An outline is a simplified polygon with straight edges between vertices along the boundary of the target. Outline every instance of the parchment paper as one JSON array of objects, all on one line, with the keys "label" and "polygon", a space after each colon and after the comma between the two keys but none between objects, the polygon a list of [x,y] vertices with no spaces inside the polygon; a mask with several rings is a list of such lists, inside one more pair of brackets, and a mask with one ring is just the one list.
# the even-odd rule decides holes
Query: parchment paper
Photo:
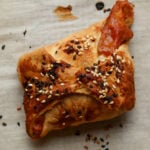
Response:
[{"label": "parchment paper", "polygon": [[[136,102],[135,109],[113,120],[84,125],[78,127],[66,129],[62,131],[53,132],[43,139],[38,141],[32,140],[28,137],[25,131],[25,117],[22,104],[23,98],[23,92],[17,77],[16,69],[18,60],[21,55],[25,53],[40,47],[46,44],[49,44],[62,38],[75,31],[77,31],[88,26],[89,25],[102,19],[109,14],[102,11],[97,11],[95,7],[96,0],[60,0],[0,0],[0,78],[0,115],[2,115],[0,121],[0,150],[78,150],[82,150],[87,149],[91,150],[149,150],[150,148],[150,94],[150,89],[150,41],[150,19],[149,15],[150,1],[146,0],[131,0],[135,5],[135,21],[132,28],[134,32],[134,37],[130,42],[130,49],[131,53],[134,57],[135,65],[135,76],[136,98]],[[79,18],[77,20],[67,21],[59,21],[53,13],[53,10],[59,5],[64,5],[62,6],[72,5],[73,9],[73,14]],[[92,139],[89,141],[84,141],[88,134],[89,134],[98,139],[101,143],[94,143]],[[105,8],[110,8],[115,1],[105,0]],[[18,106],[22,108],[20,111],[17,111]],[[3,125],[7,122],[7,126]]]}]

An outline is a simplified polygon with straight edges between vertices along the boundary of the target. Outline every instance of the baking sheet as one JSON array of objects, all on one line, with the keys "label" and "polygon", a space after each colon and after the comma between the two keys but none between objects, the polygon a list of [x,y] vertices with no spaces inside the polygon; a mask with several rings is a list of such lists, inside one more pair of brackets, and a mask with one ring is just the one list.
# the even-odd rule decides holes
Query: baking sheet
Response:
[{"label": "baking sheet", "polygon": [[[0,0],[0,78],[0,114],[2,117],[0,120],[0,150],[36,150],[40,149],[45,150],[82,150],[86,149],[93,150],[117,150],[150,150],[150,121],[149,117],[150,113],[150,94],[149,96],[150,88],[150,55],[149,51],[150,43],[150,33],[149,35],[150,28],[149,24],[150,22],[149,11],[150,5],[150,1],[146,0],[131,0],[135,5],[135,21],[133,26],[134,36],[130,43],[130,47],[131,53],[134,57],[135,65],[136,103],[135,109],[115,119],[109,121],[83,125],[82,126],[66,129],[62,131],[53,132],[43,139],[36,141],[31,140],[27,135],[25,131],[25,127],[24,123],[25,119],[22,103],[23,92],[17,77],[16,69],[19,56],[25,53],[40,47],[43,45],[52,43],[62,38],[75,31],[77,31],[93,23],[99,21],[109,14],[102,11],[97,11],[95,7],[96,0],[75,0],[43,0]],[[73,9],[73,14],[78,17],[78,19],[69,21],[59,21],[53,13],[53,10],[59,5],[65,6],[72,5]],[[110,8],[115,1],[105,0],[105,8]],[[89,140],[87,140],[87,134],[89,134],[93,137]],[[18,106],[22,108],[20,111],[17,111]],[[7,123],[7,126],[6,126],[2,123]],[[97,140],[93,139],[97,136]],[[100,142],[94,142],[98,140]],[[24,34],[26,30],[25,37]]]}]

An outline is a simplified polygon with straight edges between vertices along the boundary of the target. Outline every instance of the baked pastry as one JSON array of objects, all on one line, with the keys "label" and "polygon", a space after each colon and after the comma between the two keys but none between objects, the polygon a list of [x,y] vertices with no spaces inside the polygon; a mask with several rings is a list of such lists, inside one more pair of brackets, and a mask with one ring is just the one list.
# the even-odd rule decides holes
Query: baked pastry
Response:
[{"label": "baked pastry", "polygon": [[45,136],[50,131],[65,128],[69,126],[75,126],[80,124],[105,120],[118,116],[134,107],[135,100],[134,77],[134,65],[131,57],[128,51],[128,41],[132,38],[133,34],[130,28],[133,21],[133,5],[126,0],[121,1],[117,1],[113,7],[108,18],[100,22],[96,23],[85,29],[71,35],[53,44],[41,48],[32,52],[27,53],[20,58],[17,69],[19,78],[24,90],[24,105],[26,116],[26,129],[30,137],[35,138],[40,138]]}]

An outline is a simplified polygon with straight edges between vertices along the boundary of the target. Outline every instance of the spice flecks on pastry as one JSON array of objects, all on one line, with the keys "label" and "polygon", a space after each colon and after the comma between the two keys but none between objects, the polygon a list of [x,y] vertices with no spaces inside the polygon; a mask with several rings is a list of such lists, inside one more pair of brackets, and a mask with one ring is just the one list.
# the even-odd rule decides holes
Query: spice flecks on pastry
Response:
[{"label": "spice flecks on pastry", "polygon": [[134,64],[128,50],[128,42],[133,35],[130,27],[133,21],[133,5],[126,0],[121,1],[117,1],[107,19],[94,24],[89,27],[71,35],[57,42],[26,54],[21,57],[18,64],[18,75],[24,90],[24,105],[26,116],[26,125],[27,133],[33,138],[41,138],[48,134],[49,131],[61,129],[71,126],[75,126],[81,124],[105,120],[113,118],[133,108],[135,103],[134,74]]}]

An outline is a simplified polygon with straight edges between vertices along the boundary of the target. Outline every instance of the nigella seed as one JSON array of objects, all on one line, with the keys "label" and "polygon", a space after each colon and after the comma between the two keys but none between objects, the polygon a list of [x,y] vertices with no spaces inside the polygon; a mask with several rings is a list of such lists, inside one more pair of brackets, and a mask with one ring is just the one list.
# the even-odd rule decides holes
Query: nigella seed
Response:
[{"label": "nigella seed", "polygon": [[2,124],[3,126],[7,126],[7,123],[3,122]]},{"label": "nigella seed", "polygon": [[4,116],[0,115],[0,119],[2,119],[2,117]]},{"label": "nigella seed", "polygon": [[109,95],[111,96],[107,96],[103,99],[109,101],[110,102],[113,98],[113,96]]},{"label": "nigella seed", "polygon": [[26,35],[27,31],[26,29],[23,33],[24,37]]},{"label": "nigella seed", "polygon": [[5,49],[5,45],[2,45],[1,49],[4,50]]},{"label": "nigella seed", "polygon": [[99,139],[101,140],[99,141],[104,142],[104,139],[102,138]]},{"label": "nigella seed", "polygon": [[134,59],[134,56],[132,56],[132,59]]},{"label": "nigella seed", "polygon": [[78,136],[81,134],[80,130],[76,130],[75,135]]},{"label": "nigella seed", "polygon": [[17,122],[17,124],[20,128],[20,122]]},{"label": "nigella seed", "polygon": [[102,10],[104,7],[104,3],[102,2],[97,2],[95,6],[97,10]]},{"label": "nigella seed", "polygon": [[102,148],[105,148],[105,145],[101,145]]},{"label": "nigella seed", "polygon": [[109,8],[105,9],[104,8],[104,13],[111,11],[111,9]]},{"label": "nigella seed", "polygon": [[106,145],[109,145],[109,142],[106,142]]},{"label": "nigella seed", "polygon": [[92,136],[91,134],[87,134],[86,137],[85,141],[90,141]]}]

